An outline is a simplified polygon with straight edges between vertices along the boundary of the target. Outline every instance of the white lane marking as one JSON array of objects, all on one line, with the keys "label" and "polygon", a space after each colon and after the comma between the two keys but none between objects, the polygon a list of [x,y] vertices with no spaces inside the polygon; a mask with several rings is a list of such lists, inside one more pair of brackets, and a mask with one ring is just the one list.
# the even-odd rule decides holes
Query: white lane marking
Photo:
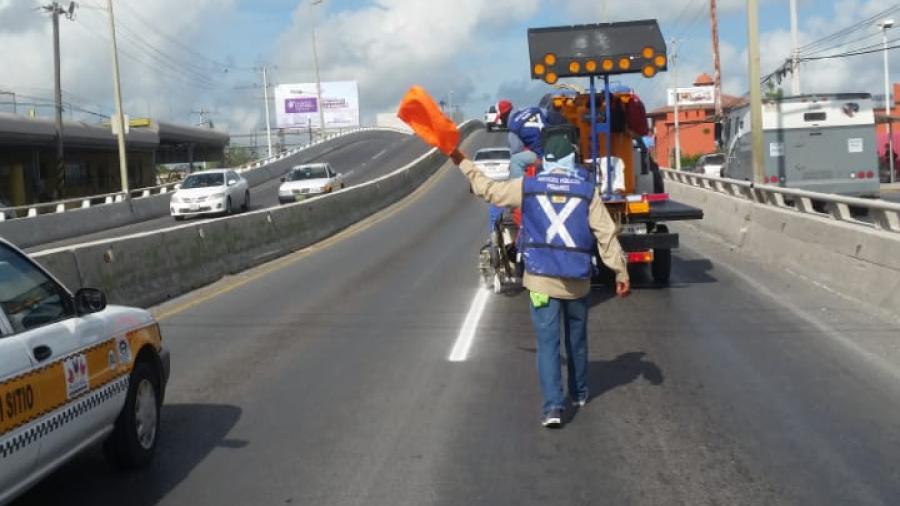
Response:
[{"label": "white lane marking", "polygon": [[388,149],[386,148],[384,149],[375,155],[371,158],[371,161],[373,161],[379,158],[385,154],[387,153]]},{"label": "white lane marking", "polygon": [[453,362],[462,362],[466,360],[473,342],[478,325],[485,308],[490,292],[484,287],[479,287],[475,297],[466,316],[452,350],[448,357],[448,361]]}]

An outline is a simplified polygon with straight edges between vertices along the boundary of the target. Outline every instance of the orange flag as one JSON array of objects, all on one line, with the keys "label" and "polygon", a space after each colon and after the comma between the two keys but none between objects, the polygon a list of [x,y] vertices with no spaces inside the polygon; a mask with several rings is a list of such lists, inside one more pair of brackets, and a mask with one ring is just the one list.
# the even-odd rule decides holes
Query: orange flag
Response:
[{"label": "orange flag", "polygon": [[460,138],[459,132],[453,121],[446,117],[434,100],[424,89],[418,86],[413,86],[407,93],[401,101],[397,116],[412,128],[414,132],[428,144],[435,147],[448,156],[457,148]]}]

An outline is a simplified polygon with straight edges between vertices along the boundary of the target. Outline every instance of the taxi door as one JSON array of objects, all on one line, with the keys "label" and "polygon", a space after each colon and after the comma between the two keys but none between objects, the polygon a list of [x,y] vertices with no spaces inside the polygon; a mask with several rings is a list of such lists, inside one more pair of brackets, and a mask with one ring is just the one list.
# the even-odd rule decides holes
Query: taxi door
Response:
[{"label": "taxi door", "polygon": [[[29,436],[32,427],[25,421],[30,410],[34,408],[35,394],[34,387],[22,378],[32,370],[32,363],[22,342],[13,334],[5,317],[0,310],[0,503],[4,502],[4,494],[13,493],[16,486],[21,483],[34,471],[40,446],[31,442]],[[0,279],[3,275],[3,269],[0,265]]]},{"label": "taxi door", "polygon": [[32,443],[39,445],[37,470],[42,470],[67,454],[91,442],[107,426],[111,425],[120,406],[118,397],[97,387],[96,377],[108,371],[107,354],[114,345],[104,338],[105,327],[101,318],[92,315],[82,318],[75,313],[73,298],[67,290],[45,271],[22,253],[0,244],[0,302],[14,338],[21,343],[34,368],[28,380],[33,389],[34,401],[25,406],[35,428]]}]

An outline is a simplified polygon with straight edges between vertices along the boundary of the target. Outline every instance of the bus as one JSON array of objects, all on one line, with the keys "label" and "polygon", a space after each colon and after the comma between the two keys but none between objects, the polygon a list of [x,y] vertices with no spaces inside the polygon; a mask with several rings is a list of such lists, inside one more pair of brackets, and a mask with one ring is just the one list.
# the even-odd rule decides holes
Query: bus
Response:
[{"label": "bus", "polygon": [[[870,94],[822,94],[763,99],[763,120],[765,183],[787,188],[858,197],[876,197],[880,189],[873,102]],[[720,139],[726,156],[722,177],[753,181],[750,105],[744,105],[729,112],[723,120]]]}]

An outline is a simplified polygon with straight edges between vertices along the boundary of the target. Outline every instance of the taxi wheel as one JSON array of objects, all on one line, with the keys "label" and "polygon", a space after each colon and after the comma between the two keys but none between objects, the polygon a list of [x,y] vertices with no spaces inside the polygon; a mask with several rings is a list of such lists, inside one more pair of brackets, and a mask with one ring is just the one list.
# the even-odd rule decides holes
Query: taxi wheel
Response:
[{"label": "taxi wheel", "polygon": [[147,464],[152,458],[157,445],[160,414],[159,376],[147,361],[141,361],[136,364],[131,374],[128,393],[123,409],[116,421],[114,431],[106,443],[106,452],[113,462],[122,468],[137,468]]},{"label": "taxi wheel", "polygon": [[248,190],[246,193],[245,191],[245,198],[242,206],[241,207],[242,211],[248,211],[250,206],[250,194]]}]

